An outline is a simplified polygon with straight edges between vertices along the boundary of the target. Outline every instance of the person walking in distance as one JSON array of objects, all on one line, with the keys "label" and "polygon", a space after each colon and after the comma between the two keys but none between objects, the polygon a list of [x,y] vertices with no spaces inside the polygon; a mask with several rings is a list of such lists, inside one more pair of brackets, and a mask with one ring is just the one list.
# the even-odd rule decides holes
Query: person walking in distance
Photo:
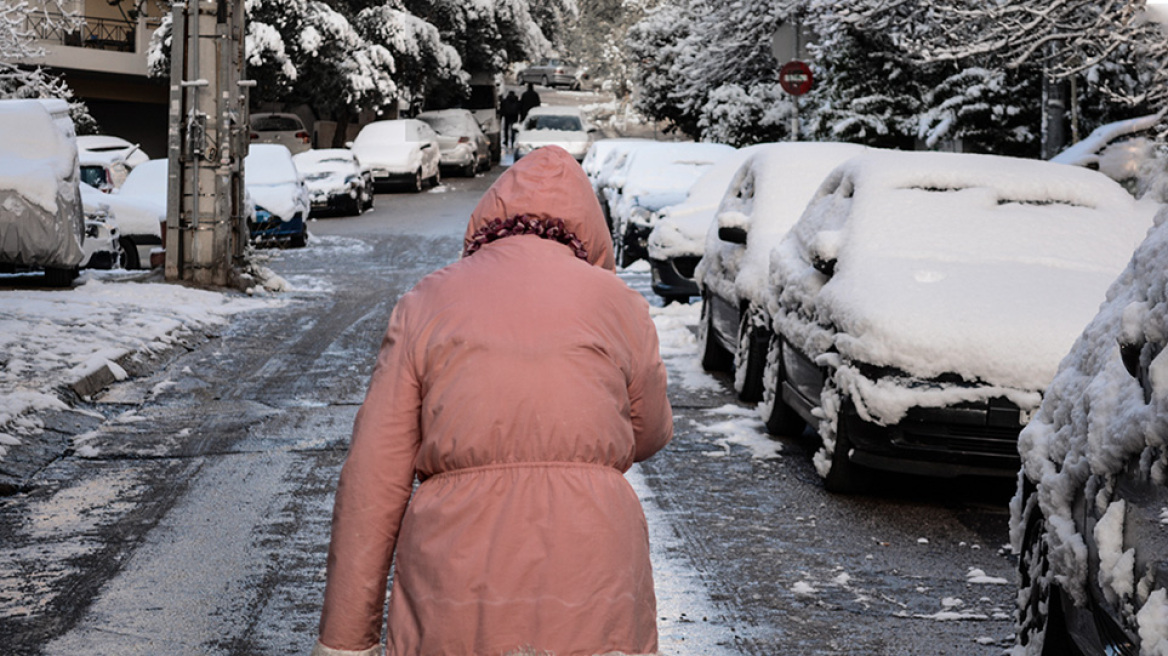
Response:
[{"label": "person walking in distance", "polygon": [[520,121],[525,120],[530,110],[541,105],[541,99],[539,93],[535,91],[533,83],[528,83],[526,89],[520,98]]},{"label": "person walking in distance", "polygon": [[500,112],[503,119],[503,144],[507,147],[513,147],[516,127],[521,111],[520,100],[513,89],[502,100],[500,106]]},{"label": "person walking in distance", "polygon": [[384,648],[388,656],[493,656],[515,654],[578,656],[657,653],[656,605],[646,522],[638,497],[622,473],[663,448],[672,437],[672,413],[666,394],[667,379],[647,301],[615,276],[611,237],[588,179],[574,158],[559,146],[546,146],[511,166],[484,195],[470,216],[461,260],[423,278],[393,309],[365,400],[355,420],[351,445],[336,491],[323,609],[314,656],[373,656],[380,653],[387,576],[394,561]]}]

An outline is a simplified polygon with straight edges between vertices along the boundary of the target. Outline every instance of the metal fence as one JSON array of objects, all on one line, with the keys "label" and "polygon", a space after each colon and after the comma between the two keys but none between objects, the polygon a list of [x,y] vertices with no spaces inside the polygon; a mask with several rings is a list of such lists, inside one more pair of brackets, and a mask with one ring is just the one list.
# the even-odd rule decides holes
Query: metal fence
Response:
[{"label": "metal fence", "polygon": [[66,46],[85,47],[128,52],[135,52],[137,24],[122,20],[88,17],[83,17],[79,25],[61,15],[44,12],[31,12],[26,19],[27,29],[39,39],[55,42]]}]

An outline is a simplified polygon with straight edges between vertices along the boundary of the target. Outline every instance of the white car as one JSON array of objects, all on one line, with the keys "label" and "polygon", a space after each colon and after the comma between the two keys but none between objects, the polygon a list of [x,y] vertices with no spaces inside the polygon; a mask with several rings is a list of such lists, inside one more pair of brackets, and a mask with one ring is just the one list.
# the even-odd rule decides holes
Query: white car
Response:
[{"label": "white car", "polygon": [[137,145],[119,137],[108,135],[84,135],[77,137],[78,152],[81,170],[82,181],[104,192],[120,187],[131,170],[136,166],[150,159],[148,155]]},{"label": "white car", "polygon": [[532,108],[520,126],[515,138],[515,159],[518,159],[538,148],[549,145],[556,145],[565,149],[578,161],[583,160],[599,131],[587,121],[583,113],[579,108],[567,106],[545,106]]},{"label": "white car", "polygon": [[630,151],[619,191],[614,188],[609,199],[609,213],[612,223],[614,249],[618,265],[625,266],[647,257],[647,240],[654,223],[654,215],[665,207],[683,202],[692,184],[719,161],[732,155],[736,149],[723,144],[686,142],[662,142]]},{"label": "white car", "polygon": [[997,156],[927,152],[874,151],[845,162],[826,179],[800,218],[771,254],[768,288],[774,319],[761,412],[772,414],[767,423],[788,435],[804,420],[818,431],[824,445],[813,460],[829,491],[864,490],[873,470],[941,476],[1018,476],[1018,432],[1028,423],[1063,359],[1146,234],[1160,205],[1149,201],[1138,202],[1115,182],[1095,171],[1046,162]]},{"label": "white car", "polygon": [[82,245],[86,233],[79,187],[79,170],[74,128],[68,112],[68,105],[62,100],[1,100],[0,105],[0,272],[43,270],[48,284],[65,287],[73,280],[84,257]]},{"label": "white car", "polygon": [[440,148],[437,134],[429,125],[416,119],[395,119],[370,123],[362,128],[351,147],[363,165],[370,170],[375,185],[407,183],[412,190],[421,191],[427,181],[435,187],[440,181]]},{"label": "white car", "polygon": [[327,211],[355,215],[373,207],[374,199],[371,173],[363,168],[354,153],[347,149],[314,149],[292,156],[296,167],[304,178],[310,197],[312,213]]},{"label": "white car", "polygon": [[250,116],[251,140],[252,144],[277,144],[285,146],[291,153],[295,154],[306,151],[312,147],[311,135],[298,115],[290,113],[255,113]]},{"label": "white car", "polygon": [[151,254],[162,247],[167,213],[168,159],[154,159],[136,165],[116,192],[95,197],[90,194],[87,202],[95,206],[106,205],[118,229],[118,237],[122,252],[122,262],[125,269],[151,269]]},{"label": "white car", "polygon": [[489,170],[491,166],[491,143],[480,127],[474,115],[467,109],[449,109],[423,112],[416,117],[431,126],[437,132],[440,149],[440,165],[445,168],[457,170],[465,177],[473,177],[477,172]]},{"label": "white car", "polygon": [[111,269],[124,267],[124,256],[121,246],[116,222],[108,203],[103,202],[111,196],[82,181],[80,188],[85,224],[85,239],[82,245],[84,258],[79,267],[85,269]]},{"label": "white car", "polygon": [[251,240],[258,245],[285,245],[293,247],[302,247],[306,245],[308,235],[306,223],[311,207],[309,192],[303,177],[297,169],[290,152],[286,147],[276,144],[252,144],[243,164],[246,190],[256,205],[255,216],[247,221]]},{"label": "white car", "polygon": [[702,321],[699,332],[699,347],[705,369],[734,372],[734,388],[742,401],[756,402],[762,399],[764,366],[771,333],[770,293],[766,283],[771,252],[796,222],[822,181],[840,164],[867,151],[863,146],[843,143],[779,143],[752,147],[749,159],[735,172],[702,234],[701,257],[693,277],[702,299]]}]

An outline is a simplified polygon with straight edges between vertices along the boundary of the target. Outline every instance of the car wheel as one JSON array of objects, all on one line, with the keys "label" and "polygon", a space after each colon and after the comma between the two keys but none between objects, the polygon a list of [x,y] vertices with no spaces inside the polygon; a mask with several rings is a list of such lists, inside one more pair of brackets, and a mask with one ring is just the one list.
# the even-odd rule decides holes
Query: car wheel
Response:
[{"label": "car wheel", "polygon": [[412,189],[415,193],[420,192],[424,189],[424,179],[422,175],[422,171],[420,167],[416,172],[415,175],[412,186]]},{"label": "car wheel", "polygon": [[762,399],[763,391],[763,375],[765,368],[770,331],[761,326],[757,326],[753,316],[756,311],[749,307],[742,312],[738,334],[737,349],[734,355],[734,387],[741,402],[756,403]]},{"label": "car wheel", "polygon": [[289,240],[289,246],[293,248],[302,248],[306,246],[307,240],[307,233],[306,231],[292,236]]},{"label": "car wheel", "polygon": [[441,173],[439,168],[436,168],[433,176],[429,179],[429,183],[431,187],[438,187],[441,183]]},{"label": "car wheel", "polygon": [[831,451],[830,467],[824,479],[825,487],[829,492],[841,494],[862,493],[871,486],[871,470],[856,464],[849,457],[853,447],[848,431],[846,417],[854,411],[850,401],[845,401],[841,406],[837,422],[834,445]]},{"label": "car wheel", "polygon": [[632,224],[628,223],[623,235],[615,245],[619,245],[619,257],[618,262],[621,267],[628,267],[639,259],[641,259],[630,245],[636,241],[636,234]]},{"label": "car wheel", "polygon": [[1061,591],[1051,580],[1047,541],[1043,538],[1045,522],[1037,503],[1033,502],[1028,515],[1019,562],[1019,586],[1016,633],[1018,644],[1027,648],[1025,653],[1038,653],[1042,656],[1075,655],[1080,654],[1069,638],[1065,617],[1063,613]]},{"label": "car wheel", "polygon": [[782,384],[785,378],[782,365],[782,340],[779,335],[771,334],[766,355],[766,365],[763,377],[763,391],[759,409],[767,431],[770,435],[794,437],[801,435],[806,425],[802,417],[782,399]]},{"label": "car wheel", "polygon": [[44,278],[46,286],[55,287],[69,287],[79,274],[79,268],[75,267],[71,268],[65,268],[52,267],[44,269]]},{"label": "car wheel", "polygon": [[349,201],[346,203],[345,214],[349,216],[353,216],[360,215],[362,211],[362,200],[359,195],[356,197],[350,197]]},{"label": "car wheel", "polygon": [[726,372],[731,370],[733,363],[732,355],[718,343],[713,325],[712,308],[707,296],[703,294],[703,300],[701,308],[701,322],[699,326],[699,350],[702,355],[701,360],[702,367],[708,371],[721,371]]},{"label": "car wheel", "polygon": [[122,237],[118,239],[121,250],[121,264],[123,269],[130,270],[140,269],[141,265],[137,247],[129,237]]},{"label": "car wheel", "polygon": [[371,210],[374,206],[374,195],[373,190],[369,189],[364,192],[364,196],[365,196],[362,210]]},{"label": "car wheel", "polygon": [[547,87],[549,87],[549,81],[546,75],[541,77],[541,82],[542,86]]}]

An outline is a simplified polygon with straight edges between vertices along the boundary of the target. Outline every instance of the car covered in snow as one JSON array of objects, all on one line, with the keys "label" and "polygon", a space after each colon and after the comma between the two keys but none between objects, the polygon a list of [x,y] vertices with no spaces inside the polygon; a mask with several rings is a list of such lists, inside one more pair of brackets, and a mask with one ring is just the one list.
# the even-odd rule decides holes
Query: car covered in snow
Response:
[{"label": "car covered in snow", "polygon": [[244,161],[246,190],[255,204],[255,215],[247,221],[251,240],[258,245],[285,245],[293,247],[302,247],[306,245],[308,235],[306,222],[311,208],[309,193],[303,177],[297,169],[290,152],[286,147],[276,144],[252,144]]},{"label": "car covered in snow", "polygon": [[80,168],[82,181],[104,192],[120,187],[133,167],[150,159],[148,155],[137,145],[122,138],[110,135],[84,135],[77,138]]},{"label": "car covered in snow", "polygon": [[654,140],[638,138],[614,138],[597,140],[590,146],[581,164],[592,185],[611,231],[612,223],[609,207],[610,199],[616,194],[623,183],[623,174],[626,169],[629,154],[640,147],[658,143]]},{"label": "car covered in snow", "polygon": [[166,229],[168,178],[168,159],[153,159],[135,166],[118,190],[93,202],[106,204],[118,228],[124,269],[152,269],[152,254],[163,248],[162,236]]},{"label": "car covered in snow", "polygon": [[311,133],[306,129],[301,119],[297,114],[287,113],[255,113],[250,116],[250,136],[252,144],[278,144],[287,147],[291,153],[295,154],[306,151],[312,147]]},{"label": "car covered in snow", "polygon": [[926,152],[873,151],[845,162],[827,177],[802,215],[771,253],[768,284],[774,323],[761,407],[769,426],[789,435],[804,421],[816,429],[823,443],[813,460],[829,491],[857,491],[865,487],[873,470],[941,476],[1014,476],[1018,467],[1017,435],[1036,409],[1063,358],[1148,230],[1158,205],[1149,201],[1138,202],[1116,183],[1098,172],[1046,162],[985,155]]},{"label": "car covered in snow", "polygon": [[111,269],[124,267],[124,257],[119,239],[117,224],[109,204],[105,202],[110,196],[87,183],[81,182],[80,187],[85,225],[85,239],[83,243],[83,251],[85,255],[80,267],[95,269]]},{"label": "car covered in snow", "polygon": [[692,184],[683,202],[663,208],[657,214],[647,241],[648,258],[651,268],[653,292],[668,302],[675,301],[685,302],[701,293],[693,276],[703,254],[708,230],[727,188],[737,171],[750,155],[766,146],[756,145],[738,150],[715,164]]},{"label": "car covered in snow", "polygon": [[303,177],[309,193],[312,215],[327,212],[356,215],[374,206],[374,197],[372,177],[368,169],[364,169],[354,153],[348,149],[313,149],[292,156],[297,169]]},{"label": "car covered in snow", "polygon": [[75,277],[84,256],[85,225],[79,187],[80,176],[74,126],[69,116],[67,103],[62,100],[2,100],[0,104],[0,272],[44,271],[47,284],[67,286]]},{"label": "car covered in snow", "polygon": [[1018,438],[1022,462],[1017,491],[1011,503],[1011,543],[1019,559],[1015,654],[1145,655],[1166,653],[1168,644],[1168,460],[1168,356],[1164,348],[1168,338],[1168,225],[1163,214],[1106,294],[1106,299],[1061,363],[1037,413]]},{"label": "car covered in snow", "polygon": [[477,172],[490,170],[492,162],[491,142],[483,132],[473,114],[467,109],[448,109],[422,112],[415,118],[426,123],[437,133],[440,150],[440,166],[457,172],[466,177],[473,177]]},{"label": "car covered in snow", "polygon": [[371,171],[376,186],[405,183],[414,191],[421,192],[426,181],[435,186],[440,183],[440,147],[437,133],[427,124],[416,119],[396,119],[373,122],[363,127],[352,144],[351,148],[363,165]]},{"label": "car covered in snow", "polygon": [[655,221],[655,214],[664,208],[684,201],[692,184],[718,162],[734,153],[736,149],[725,144],[685,142],[661,142],[653,145],[635,149],[629,153],[621,186],[609,195],[609,213],[612,223],[614,248],[617,262],[620,266],[627,266],[638,260],[648,257],[647,240]]},{"label": "car covered in snow", "polygon": [[867,151],[854,143],[768,143],[751,148],[749,157],[734,173],[702,233],[702,246],[677,247],[701,254],[692,278],[702,299],[699,345],[702,365],[709,370],[734,372],[734,388],[742,401],[753,402],[761,401],[767,350],[772,333],[767,280],[771,251],[794,225],[822,182],[840,164]]},{"label": "car covered in snow", "polygon": [[545,105],[531,109],[515,134],[515,158],[518,159],[543,146],[556,145],[563,148],[579,161],[584,159],[599,130],[588,122],[581,109],[573,106],[563,106]]}]

